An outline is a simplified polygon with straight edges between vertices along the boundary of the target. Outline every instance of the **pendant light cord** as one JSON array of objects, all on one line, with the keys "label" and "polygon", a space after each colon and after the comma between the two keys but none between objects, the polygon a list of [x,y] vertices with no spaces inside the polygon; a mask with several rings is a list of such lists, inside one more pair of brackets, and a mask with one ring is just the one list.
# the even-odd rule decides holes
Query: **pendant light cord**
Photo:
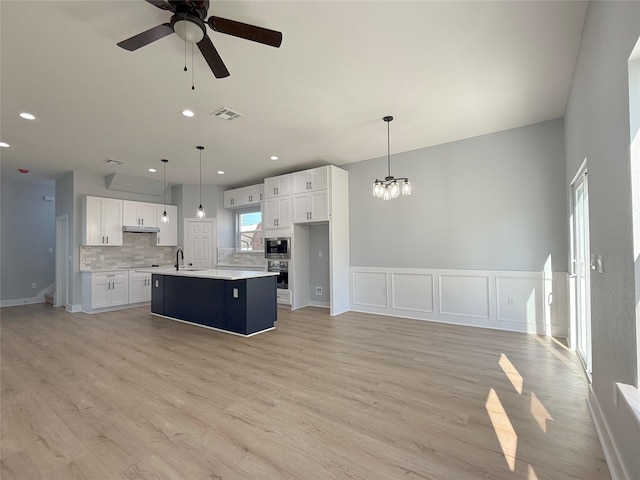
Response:
[{"label": "pendant light cord", "polygon": [[387,121],[388,133],[388,176],[391,177],[390,170],[390,121]]}]

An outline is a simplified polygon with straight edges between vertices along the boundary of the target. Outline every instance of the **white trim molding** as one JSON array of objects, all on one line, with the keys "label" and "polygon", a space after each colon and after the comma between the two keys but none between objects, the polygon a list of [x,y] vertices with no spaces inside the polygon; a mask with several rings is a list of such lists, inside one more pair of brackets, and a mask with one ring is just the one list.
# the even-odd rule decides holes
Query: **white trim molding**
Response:
[{"label": "white trim molding", "polygon": [[426,269],[370,267],[350,267],[351,287],[350,310],[361,312],[520,332],[543,334],[566,337],[568,333],[568,274],[563,272],[553,273],[550,280],[549,272]]},{"label": "white trim molding", "polygon": [[620,452],[604,415],[602,409],[591,384],[590,384],[587,402],[603,451],[612,480],[630,480],[632,479],[627,470],[622,459]]}]

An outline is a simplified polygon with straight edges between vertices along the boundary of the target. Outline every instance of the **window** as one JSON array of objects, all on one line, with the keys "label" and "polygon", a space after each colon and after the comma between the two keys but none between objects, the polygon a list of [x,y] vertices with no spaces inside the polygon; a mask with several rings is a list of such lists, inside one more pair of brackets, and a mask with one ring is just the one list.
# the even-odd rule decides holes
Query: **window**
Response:
[{"label": "window", "polygon": [[263,245],[262,222],[262,216],[260,211],[255,211],[251,212],[237,213],[237,242],[241,251],[261,251],[264,249]]}]

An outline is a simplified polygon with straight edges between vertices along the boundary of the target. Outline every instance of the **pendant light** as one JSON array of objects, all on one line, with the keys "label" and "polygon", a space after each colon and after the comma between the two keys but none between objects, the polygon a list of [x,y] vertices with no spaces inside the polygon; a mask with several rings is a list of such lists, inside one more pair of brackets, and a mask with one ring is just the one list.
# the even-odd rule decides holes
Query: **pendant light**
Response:
[{"label": "pendant light", "polygon": [[376,179],[373,185],[373,196],[387,200],[398,197],[400,193],[403,195],[411,195],[411,185],[408,178],[404,177],[395,178],[390,172],[390,142],[389,123],[393,120],[393,116],[386,116],[382,118],[387,124],[388,150],[387,154],[388,166],[388,175],[382,180]]},{"label": "pendant light", "polygon": [[166,182],[166,165],[169,161],[166,159],[162,159],[164,170],[164,211],[161,219],[162,223],[169,223],[169,218],[167,214],[166,207],[166,191],[167,187]]},{"label": "pendant light", "polygon": [[197,217],[198,219],[202,219],[206,217],[206,214],[204,209],[202,205],[202,150],[204,150],[204,146],[196,146],[196,147],[200,152],[200,202],[199,206],[197,210]]}]

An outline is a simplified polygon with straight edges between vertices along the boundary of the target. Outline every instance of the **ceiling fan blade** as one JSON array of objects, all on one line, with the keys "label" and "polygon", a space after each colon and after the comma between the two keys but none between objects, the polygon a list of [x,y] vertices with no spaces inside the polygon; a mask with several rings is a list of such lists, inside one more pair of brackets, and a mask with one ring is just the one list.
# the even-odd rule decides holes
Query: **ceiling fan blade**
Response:
[{"label": "ceiling fan blade", "polygon": [[161,9],[171,11],[171,6],[168,0],[145,0],[149,3]]},{"label": "ceiling fan blade", "polygon": [[282,40],[282,33],[280,32],[232,20],[214,16],[211,16],[207,21],[208,25],[215,31],[275,47],[280,47]]},{"label": "ceiling fan blade", "polygon": [[206,34],[204,37],[197,45],[216,78],[221,78],[228,77],[230,74],[213,44]]},{"label": "ceiling fan blade", "polygon": [[173,33],[173,30],[170,24],[166,23],[166,24],[159,25],[148,30],[123,41],[117,43],[118,46],[129,51],[134,51],[142,47]]}]

